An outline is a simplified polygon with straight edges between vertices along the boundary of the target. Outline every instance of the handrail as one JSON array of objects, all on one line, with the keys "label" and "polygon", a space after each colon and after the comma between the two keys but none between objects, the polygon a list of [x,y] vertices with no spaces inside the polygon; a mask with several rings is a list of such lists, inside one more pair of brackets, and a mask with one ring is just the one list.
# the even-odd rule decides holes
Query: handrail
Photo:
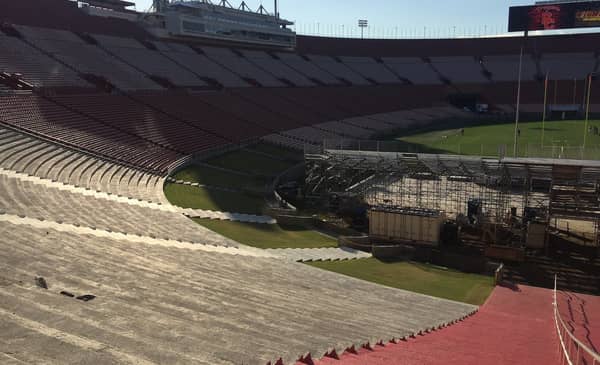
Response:
[{"label": "handrail", "polygon": [[[597,363],[600,364],[600,355],[588,347],[576,338],[567,327],[559,313],[558,309],[557,294],[557,275],[555,275],[553,299],[554,313],[554,317],[556,328],[559,338],[560,342],[566,362],[570,365],[577,365],[577,361],[582,357],[579,356],[580,352],[579,349],[583,349],[590,357],[593,361],[593,365]],[[571,358],[569,352],[565,343],[566,337],[563,341],[563,335],[559,326],[560,323],[564,331],[569,336],[571,341],[577,345],[578,349],[577,356],[574,364]]]}]

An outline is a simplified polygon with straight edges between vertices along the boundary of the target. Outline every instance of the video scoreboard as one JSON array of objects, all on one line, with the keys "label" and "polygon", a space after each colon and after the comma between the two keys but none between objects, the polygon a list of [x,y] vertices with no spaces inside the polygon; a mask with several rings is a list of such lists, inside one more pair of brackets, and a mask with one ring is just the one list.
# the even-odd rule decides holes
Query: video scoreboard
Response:
[{"label": "video scoreboard", "polygon": [[540,2],[530,6],[520,6],[510,7],[509,14],[509,32],[524,31],[547,30],[568,29],[594,27],[600,27],[600,1],[581,1],[579,2]]}]

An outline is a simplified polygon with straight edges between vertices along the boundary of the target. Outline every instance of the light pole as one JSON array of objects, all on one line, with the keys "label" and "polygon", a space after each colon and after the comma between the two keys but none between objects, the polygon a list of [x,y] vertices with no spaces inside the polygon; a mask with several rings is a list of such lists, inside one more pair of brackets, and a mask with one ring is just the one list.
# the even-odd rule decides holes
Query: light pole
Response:
[{"label": "light pole", "polygon": [[523,52],[523,47],[522,45],[520,53],[519,65],[518,80],[517,96],[516,113],[515,119],[514,142],[514,152],[513,157],[517,157],[518,150],[519,126],[520,109],[521,89],[522,70]]},{"label": "light pole", "polygon": [[364,29],[368,27],[368,20],[362,19],[360,20],[358,20],[358,25],[361,29],[361,39],[364,39]]},{"label": "light pole", "polygon": [[542,126],[542,137],[541,144],[542,150],[543,152],[544,144],[545,128],[545,124],[547,112],[547,99],[548,89],[549,75],[549,71],[547,71],[544,84],[544,100]]},{"label": "light pole", "polygon": [[595,73],[590,73],[588,76],[588,84],[586,100],[586,106],[585,121],[584,134],[583,147],[585,150],[587,139],[588,129],[589,117],[590,109],[591,87],[593,78],[595,75]]}]

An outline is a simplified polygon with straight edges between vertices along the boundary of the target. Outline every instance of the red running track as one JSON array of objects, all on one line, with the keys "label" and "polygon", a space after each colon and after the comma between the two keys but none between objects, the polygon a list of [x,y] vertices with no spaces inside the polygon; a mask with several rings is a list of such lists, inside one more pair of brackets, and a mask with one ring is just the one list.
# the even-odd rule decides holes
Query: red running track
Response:
[{"label": "red running track", "polygon": [[525,286],[517,286],[513,288],[497,287],[477,314],[452,326],[396,344],[389,344],[385,346],[375,346],[373,350],[362,349],[356,354],[344,353],[339,360],[328,358],[316,361],[315,365],[385,365],[406,364],[411,365],[434,364],[479,365],[496,364],[527,365],[537,364],[552,365],[559,365],[560,351],[553,316],[553,292],[550,290]]}]

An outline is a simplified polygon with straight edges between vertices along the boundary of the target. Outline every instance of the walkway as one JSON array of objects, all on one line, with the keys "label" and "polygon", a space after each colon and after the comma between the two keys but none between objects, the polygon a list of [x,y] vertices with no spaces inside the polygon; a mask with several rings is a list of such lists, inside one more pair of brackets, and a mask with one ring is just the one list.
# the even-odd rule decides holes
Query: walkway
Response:
[{"label": "walkway", "polygon": [[344,353],[339,360],[328,358],[314,362],[318,365],[340,365],[441,364],[469,365],[494,364],[528,365],[532,364],[559,365],[559,345],[553,318],[552,290],[521,286],[515,288],[497,287],[488,300],[474,316],[443,329],[395,344],[389,344],[385,346],[374,346],[373,350],[362,349],[356,354]]}]

